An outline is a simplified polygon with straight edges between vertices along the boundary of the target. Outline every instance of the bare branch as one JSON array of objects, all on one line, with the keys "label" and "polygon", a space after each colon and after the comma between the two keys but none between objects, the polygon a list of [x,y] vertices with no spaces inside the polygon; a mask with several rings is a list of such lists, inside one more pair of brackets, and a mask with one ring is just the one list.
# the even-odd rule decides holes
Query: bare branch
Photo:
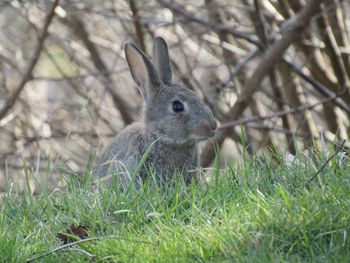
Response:
[{"label": "bare branch", "polygon": [[287,22],[286,30],[282,34],[281,39],[275,42],[272,46],[268,48],[261,60],[256,67],[253,73],[249,79],[247,83],[243,93],[239,96],[237,101],[232,110],[231,115],[232,119],[236,119],[243,113],[245,109],[251,101],[252,95],[260,86],[263,79],[271,70],[275,64],[281,57],[285,51],[289,46],[292,43],[300,37],[302,31],[306,27],[312,16],[319,12],[319,7],[322,1],[323,0],[311,0],[298,14]]},{"label": "bare branch", "polygon": [[83,43],[89,52],[91,56],[92,61],[96,68],[101,72],[103,76],[102,81],[108,91],[111,95],[115,104],[118,109],[125,124],[129,124],[133,121],[133,117],[131,115],[128,103],[122,97],[114,86],[113,81],[110,76],[107,67],[101,57],[98,50],[93,42],[89,39],[89,35],[83,23],[77,16],[71,14],[65,19],[59,19],[64,23],[70,27],[76,35]]},{"label": "bare branch", "polygon": [[231,122],[224,123],[220,125],[220,129],[224,129],[226,128],[235,126],[252,122],[260,121],[270,119],[281,117],[285,115],[291,114],[294,113],[302,112],[306,110],[309,110],[318,106],[329,102],[334,100],[338,97],[336,96],[332,96],[334,97],[328,98],[323,100],[309,105],[305,105],[294,108],[287,110],[275,112],[269,115],[265,116],[254,116],[242,118],[239,119]]},{"label": "bare branch", "polygon": [[141,23],[140,22],[139,14],[137,5],[134,0],[129,0],[129,5],[132,12],[134,25],[135,29],[137,40],[138,45],[140,46],[142,51],[146,52],[146,47],[145,45],[143,32]]},{"label": "bare branch", "polygon": [[[303,79],[311,85],[316,90],[322,95],[327,98],[330,98],[334,96],[330,90],[331,89],[324,87],[321,83],[309,76],[304,73],[298,66],[291,62],[287,60],[283,61],[295,72]],[[337,106],[348,114],[350,114],[350,110],[349,108],[343,100],[339,97],[335,98],[337,99],[331,100],[336,106]],[[337,94],[339,96],[343,94]]]},{"label": "bare branch", "polygon": [[343,149],[343,145],[344,147],[346,141],[344,139],[342,142],[332,155],[328,158],[315,174],[310,178],[308,180],[304,185],[304,187],[308,186],[323,170],[326,166],[332,159],[336,157],[336,155]]},{"label": "bare branch", "polygon": [[44,44],[44,42],[48,34],[48,29],[50,25],[55,14],[55,10],[60,0],[55,0],[51,6],[49,12],[46,17],[44,23],[43,27],[38,39],[38,42],[35,48],[31,59],[29,62],[21,80],[12,95],[11,95],[5,100],[3,105],[0,110],[0,121],[12,107],[23,90],[27,81],[31,79],[32,72],[38,60]]},{"label": "bare branch", "polygon": [[244,39],[248,42],[253,44],[259,47],[261,47],[261,43],[255,38],[248,34],[235,29],[231,27],[227,26],[223,24],[213,24],[206,20],[188,11],[183,7],[179,4],[174,1],[168,0],[158,0],[158,2],[159,2],[176,13],[180,14],[184,17],[189,21],[193,21],[193,22],[201,24],[210,28],[214,30],[222,32],[229,33],[238,38]]}]

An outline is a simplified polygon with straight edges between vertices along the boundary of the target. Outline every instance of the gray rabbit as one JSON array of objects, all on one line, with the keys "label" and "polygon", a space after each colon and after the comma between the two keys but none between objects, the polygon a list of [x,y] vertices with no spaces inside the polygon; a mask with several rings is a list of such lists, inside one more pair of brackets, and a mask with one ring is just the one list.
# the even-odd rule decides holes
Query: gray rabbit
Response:
[{"label": "gray rabbit", "polygon": [[[172,83],[172,75],[167,45],[163,38],[157,37],[154,42],[153,51],[153,63],[131,42],[125,43],[125,55],[132,77],[143,95],[145,102],[142,119],[128,126],[120,132],[98,160],[95,172],[99,177],[119,175],[123,188],[131,180],[130,176],[138,166],[138,177],[144,180],[151,171],[160,179],[167,181],[177,172],[182,173],[186,182],[190,182],[192,178],[197,181],[199,161],[197,146],[198,142],[209,138],[215,135],[217,126],[216,122],[211,111],[193,92],[178,84]],[[143,163],[139,165],[141,159]]]}]

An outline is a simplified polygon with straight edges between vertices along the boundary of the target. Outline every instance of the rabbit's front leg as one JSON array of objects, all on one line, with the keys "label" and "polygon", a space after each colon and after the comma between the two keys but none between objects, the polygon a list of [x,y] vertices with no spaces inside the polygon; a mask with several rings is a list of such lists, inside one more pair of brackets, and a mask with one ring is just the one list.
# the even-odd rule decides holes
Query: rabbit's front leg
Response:
[{"label": "rabbit's front leg", "polygon": [[195,151],[192,156],[191,164],[189,168],[191,168],[186,170],[185,173],[185,180],[186,184],[190,184],[193,179],[197,184],[199,182],[200,178],[199,159],[198,153],[199,152]]}]

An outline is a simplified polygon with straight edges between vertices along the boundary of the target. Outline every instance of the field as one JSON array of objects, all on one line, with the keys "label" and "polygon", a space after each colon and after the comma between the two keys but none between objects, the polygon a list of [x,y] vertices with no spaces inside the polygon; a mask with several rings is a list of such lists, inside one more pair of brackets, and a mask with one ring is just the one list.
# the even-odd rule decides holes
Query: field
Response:
[{"label": "field", "polygon": [[310,160],[300,155],[291,164],[277,157],[273,159],[261,157],[253,159],[247,158],[238,163],[223,170],[213,168],[211,180],[198,186],[194,184],[187,186],[179,179],[170,185],[162,186],[155,184],[150,180],[139,189],[132,186],[124,193],[116,187],[107,186],[98,182],[98,187],[90,187],[94,177],[89,172],[82,179],[72,175],[68,180],[69,187],[52,192],[46,191],[40,195],[33,195],[28,192],[16,195],[9,190],[3,197],[0,218],[0,261],[5,262],[154,262],[350,262],[350,161],[339,154],[330,160],[329,155]]}]

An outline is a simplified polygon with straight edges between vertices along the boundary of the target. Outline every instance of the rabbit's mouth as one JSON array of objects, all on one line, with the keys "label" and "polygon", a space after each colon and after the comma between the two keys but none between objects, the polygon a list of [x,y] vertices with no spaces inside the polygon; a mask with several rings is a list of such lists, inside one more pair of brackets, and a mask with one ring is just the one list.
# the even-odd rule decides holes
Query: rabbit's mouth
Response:
[{"label": "rabbit's mouth", "polygon": [[201,123],[195,128],[190,136],[190,138],[198,141],[205,140],[214,137],[217,133],[217,125],[215,120],[214,119],[207,122],[203,122]]},{"label": "rabbit's mouth", "polygon": [[191,140],[200,141],[202,141],[207,140],[216,136],[216,132],[212,131],[214,132],[210,132],[210,134],[203,135],[201,134],[202,135],[196,134],[191,134],[190,137]]}]

